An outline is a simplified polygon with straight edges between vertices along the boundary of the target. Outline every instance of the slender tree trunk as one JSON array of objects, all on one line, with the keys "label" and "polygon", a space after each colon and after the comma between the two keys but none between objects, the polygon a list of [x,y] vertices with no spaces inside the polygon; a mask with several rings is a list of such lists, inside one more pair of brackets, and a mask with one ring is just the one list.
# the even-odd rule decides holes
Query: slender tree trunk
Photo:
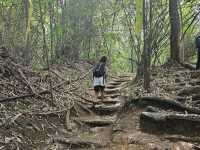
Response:
[{"label": "slender tree trunk", "polygon": [[53,27],[53,16],[54,10],[53,12],[54,7],[54,4],[53,4],[49,2],[49,8],[50,22],[50,44],[51,56],[50,60],[51,58],[51,62],[52,62],[54,55],[53,46],[54,42],[53,39],[54,41]]},{"label": "slender tree trunk", "polygon": [[180,21],[178,9],[178,0],[169,0],[169,13],[171,29],[170,41],[171,55],[171,61],[174,62],[180,62]]},{"label": "slender tree trunk", "polygon": [[26,27],[24,33],[25,31],[25,47],[23,49],[23,55],[24,61],[24,65],[29,65],[30,63],[31,55],[30,57],[31,52],[29,50],[28,52],[29,48],[29,41],[30,43],[29,31],[27,31],[29,27],[28,28],[29,24],[29,18],[30,20],[29,15],[29,6],[30,8],[29,4],[30,5],[28,0],[24,0],[23,3],[24,1],[24,7],[25,25]]},{"label": "slender tree trunk", "polygon": [[[149,38],[150,34],[148,33],[151,31],[147,29],[149,29],[148,27],[147,6],[146,7],[147,3],[146,0],[143,0],[143,27],[144,43],[144,88],[149,91],[150,87],[150,54],[151,56],[150,52],[151,48],[150,43],[151,43]],[[149,0],[151,1],[153,0]]]},{"label": "slender tree trunk", "polygon": [[90,59],[91,46],[91,38],[89,38],[88,43],[88,59]]},{"label": "slender tree trunk", "polygon": [[133,59],[134,59],[133,55],[134,57],[133,46],[131,46],[131,60],[130,58],[131,64],[131,71],[133,74],[134,70],[134,62]]},{"label": "slender tree trunk", "polygon": [[44,15],[42,11],[42,9],[41,0],[39,0],[39,4],[40,16],[40,20],[43,36],[43,45],[44,57],[43,57],[45,61],[45,55],[46,57],[46,64],[48,69],[48,73],[50,78],[49,86],[50,84],[51,93],[52,105],[54,105],[54,101],[53,90],[52,80],[50,70],[49,58],[49,54],[47,45],[46,36],[46,31],[44,22],[43,18],[45,17],[43,17]]}]

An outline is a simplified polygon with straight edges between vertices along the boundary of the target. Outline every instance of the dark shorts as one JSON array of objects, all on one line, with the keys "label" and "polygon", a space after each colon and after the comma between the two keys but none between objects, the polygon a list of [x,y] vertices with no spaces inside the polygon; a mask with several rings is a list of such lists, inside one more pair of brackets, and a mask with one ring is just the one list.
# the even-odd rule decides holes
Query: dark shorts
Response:
[{"label": "dark shorts", "polygon": [[94,90],[95,92],[104,91],[105,87],[106,86],[94,86]]}]

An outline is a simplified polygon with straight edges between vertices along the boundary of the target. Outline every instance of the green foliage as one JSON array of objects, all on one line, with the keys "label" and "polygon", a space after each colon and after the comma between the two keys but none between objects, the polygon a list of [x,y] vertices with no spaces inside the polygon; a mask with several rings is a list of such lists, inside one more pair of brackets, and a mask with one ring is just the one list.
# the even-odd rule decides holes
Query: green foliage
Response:
[{"label": "green foliage", "polygon": [[143,5],[143,1],[141,0],[136,0],[136,17],[135,30],[136,34],[140,35],[141,34],[142,24],[143,18],[142,15],[143,17],[142,13]]},{"label": "green foliage", "polygon": [[[84,0],[60,0],[56,1],[52,0],[39,0],[1,0],[0,5],[0,34],[3,35],[3,43],[13,51],[17,59],[21,61],[22,59],[27,60],[27,64],[32,64],[35,69],[45,65],[46,53],[45,55],[43,44],[44,43],[43,36],[45,36],[46,43],[46,48],[49,52],[50,62],[56,62],[74,60],[80,58],[96,60],[96,61],[103,55],[107,55],[109,58],[111,67],[113,71],[131,71],[132,69],[136,70],[137,64],[141,61],[141,57],[143,48],[143,33],[142,28],[143,4],[142,0]],[[153,11],[152,34],[153,40],[152,45],[152,61],[156,64],[162,64],[169,58],[169,32],[168,1],[164,0],[161,1],[153,0]],[[182,22],[182,31],[185,35],[183,40],[187,58],[193,59],[195,55],[194,50],[193,39],[199,31],[199,19],[194,17],[198,10],[199,0],[194,0],[192,1],[180,1],[180,7]],[[45,35],[43,35],[43,30],[41,24],[41,20],[44,24],[45,30]],[[187,54],[192,54],[192,56],[188,56]],[[40,11],[40,3],[42,11]],[[26,8],[26,3],[28,4]]]},{"label": "green foliage", "polygon": [[125,72],[129,72],[130,70],[129,59],[128,59],[129,57],[127,52],[115,52],[115,53],[111,59],[111,68],[112,72],[120,73],[121,71],[121,73]]}]

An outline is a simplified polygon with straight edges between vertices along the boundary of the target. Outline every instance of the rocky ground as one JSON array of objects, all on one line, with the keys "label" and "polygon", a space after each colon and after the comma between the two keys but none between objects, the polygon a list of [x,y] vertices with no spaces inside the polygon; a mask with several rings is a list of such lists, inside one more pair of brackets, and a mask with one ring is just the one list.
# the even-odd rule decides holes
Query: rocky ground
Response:
[{"label": "rocky ground", "polygon": [[0,145],[0,149],[15,150],[15,149],[24,150],[34,149],[43,150],[89,149],[94,150],[98,149],[101,150],[186,150],[199,149],[200,139],[200,97],[199,93],[200,89],[200,72],[187,69],[179,66],[168,68],[154,68],[152,71],[151,92],[147,93],[142,87],[142,81],[134,82],[135,74],[124,74],[111,76],[106,86],[106,94],[104,100],[96,99],[90,85],[91,69],[92,66],[84,62],[76,63],[69,65],[52,66],[51,69],[36,71],[18,64],[7,54],[0,50]]},{"label": "rocky ground", "polygon": [[[145,92],[145,91],[142,87],[142,82],[137,82],[139,83],[133,85],[131,89],[131,98],[129,98],[128,107],[129,109],[128,114],[121,118],[124,123],[126,117],[131,116],[127,120],[131,120],[132,124],[129,130],[128,126],[124,128],[128,130],[128,135],[124,137],[126,137],[130,147],[134,145],[142,145],[143,149],[153,149],[166,150],[164,149],[178,150],[176,149],[185,150],[200,149],[199,146],[200,141],[199,140],[200,133],[199,118],[200,108],[198,103],[200,88],[199,90],[200,72],[198,71],[192,71],[184,68],[180,66],[169,68],[154,68],[152,72],[151,91],[150,93]],[[129,148],[132,149],[140,149],[138,148]]]},{"label": "rocky ground", "polygon": [[56,145],[58,149],[64,149],[71,146],[71,149],[89,149],[112,150],[162,150],[185,150],[200,149],[199,144],[199,136],[200,132],[199,127],[199,114],[200,112],[199,105],[195,105],[198,101],[199,85],[198,87],[199,78],[199,71],[191,71],[179,66],[174,68],[167,69],[155,68],[152,75],[152,89],[151,93],[147,93],[142,87],[142,82],[133,83],[134,74],[118,76],[108,82],[106,90],[106,99],[103,101],[93,99],[93,103],[87,106],[90,111],[86,113],[81,112],[79,117],[72,117],[76,125],[76,130],[78,127],[78,134],[70,138],[63,137],[58,139],[54,144]]}]

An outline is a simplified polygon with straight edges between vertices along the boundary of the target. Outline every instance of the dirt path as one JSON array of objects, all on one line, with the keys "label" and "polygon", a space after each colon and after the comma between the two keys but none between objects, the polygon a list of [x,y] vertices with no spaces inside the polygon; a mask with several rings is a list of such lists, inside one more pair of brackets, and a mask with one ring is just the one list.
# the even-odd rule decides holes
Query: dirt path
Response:
[{"label": "dirt path", "polygon": [[[126,87],[129,82],[133,79],[133,75],[123,75],[111,80],[106,86],[105,91],[105,98],[103,101],[98,99],[92,108],[91,107],[92,113],[88,115],[83,115],[83,117],[81,117],[77,118],[78,122],[82,125],[81,129],[82,131],[80,135],[81,139],[83,139],[87,141],[92,141],[101,145],[99,149],[112,149],[112,147],[114,147],[112,140],[113,140],[113,128],[115,128],[115,125],[119,115],[118,113],[122,108],[124,103],[124,99],[122,98],[123,94],[121,93],[123,88]],[[94,143],[94,146],[96,150],[98,148],[98,145],[96,148]]]},{"label": "dirt path", "polygon": [[105,97],[106,97],[103,101],[99,100],[96,100],[94,106],[87,108],[91,111],[88,113],[79,113],[81,114],[78,118],[74,118],[74,122],[78,125],[78,133],[76,137],[73,137],[67,141],[62,142],[66,144],[71,145],[71,149],[82,149],[116,150],[126,150],[131,149],[140,150],[152,149],[162,147],[162,148],[166,147],[170,147],[169,141],[161,141],[161,139],[156,136],[144,133],[140,130],[139,123],[139,117],[141,113],[144,109],[142,109],[135,107],[131,109],[124,110],[125,99],[123,97],[122,89],[127,86],[128,83],[132,80],[133,76],[129,75],[122,75],[124,76],[119,76],[108,83],[105,90]]},{"label": "dirt path", "polygon": [[[103,101],[99,100],[94,100],[92,105],[85,106],[78,116],[73,118],[72,132],[76,133],[76,136],[69,137],[65,138],[55,138],[54,141],[61,150],[63,150],[67,148],[71,149],[92,150],[192,150],[193,146],[189,143],[179,142],[173,142],[165,138],[168,135],[164,133],[159,134],[153,130],[154,125],[148,127],[148,132],[144,132],[144,131],[141,127],[141,114],[147,110],[145,109],[153,109],[149,111],[153,111],[154,107],[141,106],[137,105],[134,103],[126,105],[127,99],[124,98],[123,88],[133,79],[133,75],[122,75],[124,76],[119,76],[111,80],[107,85],[105,91],[106,95],[104,96],[106,97]],[[154,101],[149,105],[154,106]],[[168,128],[164,128],[161,130],[168,130]],[[163,100],[161,103],[165,105]],[[159,101],[155,103],[158,105]]]},{"label": "dirt path", "polygon": [[105,98],[103,101],[98,99],[94,100],[92,105],[84,105],[81,110],[77,111],[80,113],[76,116],[78,117],[73,117],[71,122],[73,137],[54,137],[54,142],[58,149],[64,149],[68,148],[73,149],[95,149],[105,150],[114,148],[116,144],[113,143],[113,131],[116,130],[116,126],[119,115],[119,111],[123,108],[125,98],[122,98],[123,94],[122,93],[122,89],[126,87],[133,78],[133,74],[130,75],[122,75],[115,78],[108,82],[105,89]]}]

